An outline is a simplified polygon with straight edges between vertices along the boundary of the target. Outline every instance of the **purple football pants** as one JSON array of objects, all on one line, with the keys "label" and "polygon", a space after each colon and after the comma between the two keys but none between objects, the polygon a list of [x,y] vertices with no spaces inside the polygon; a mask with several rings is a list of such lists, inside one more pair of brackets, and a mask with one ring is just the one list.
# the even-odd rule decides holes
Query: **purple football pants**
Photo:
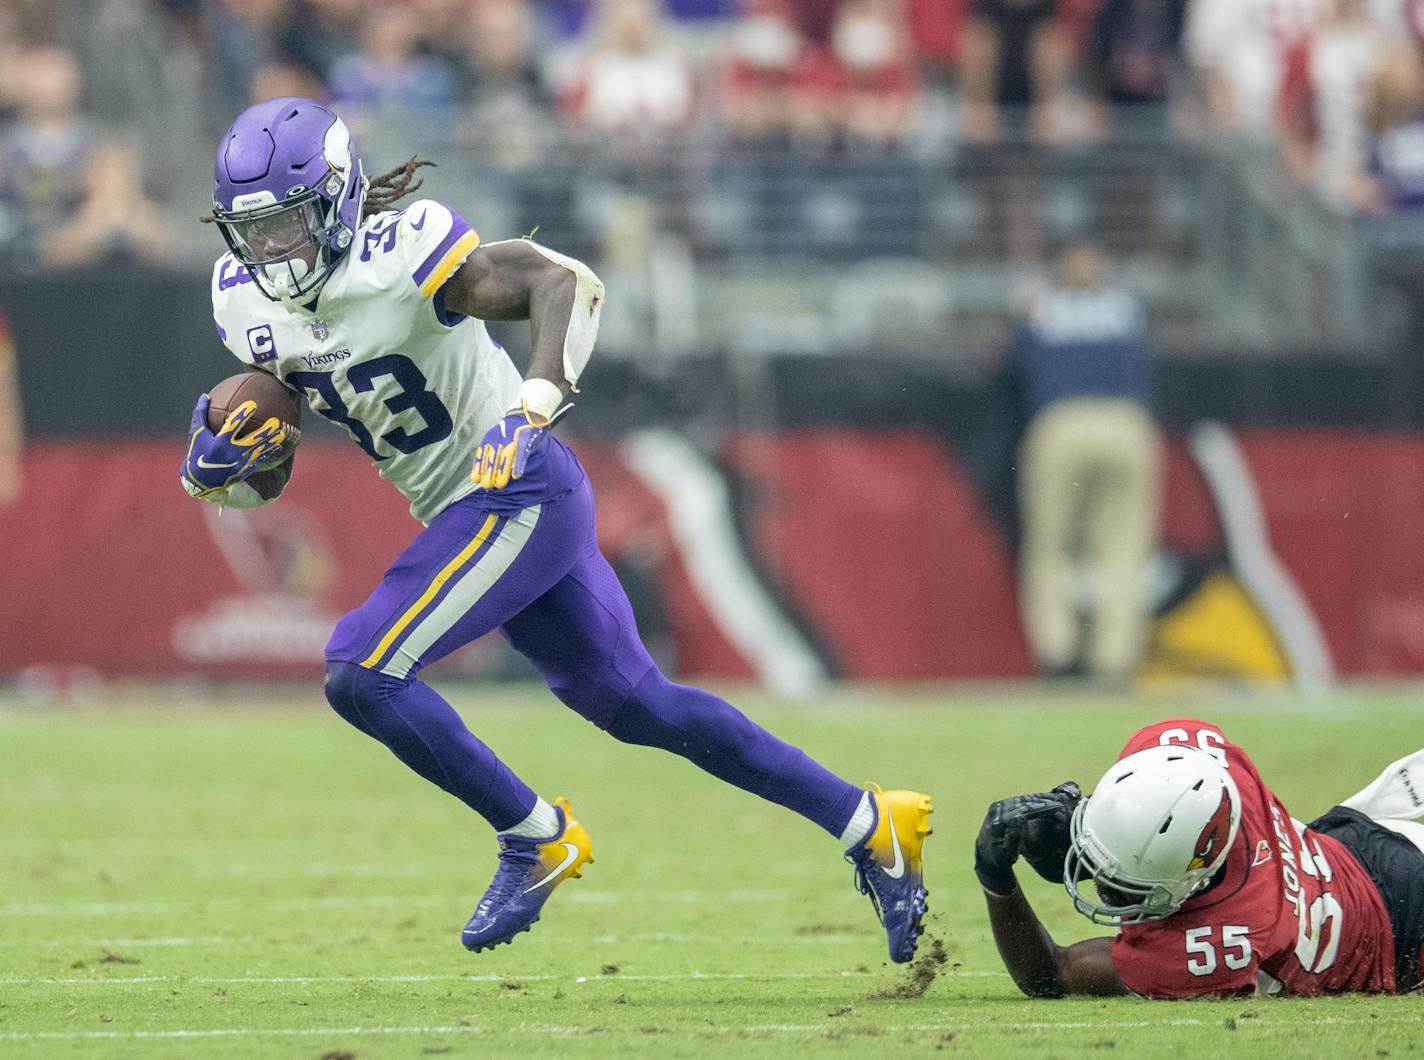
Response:
[{"label": "purple football pants", "polygon": [[563,495],[526,508],[494,507],[478,492],[442,511],[396,560],[365,604],[341,618],[327,647],[326,695],[336,712],[387,747],[411,769],[468,804],[499,832],[513,827],[531,812],[537,796],[519,777],[467,729],[454,708],[416,676],[424,666],[496,628],[532,662],[561,701],[620,741],[671,750],[725,781],[800,813],[837,836],[845,829],[863,793],[784,741],[780,741],[714,694],[666,680],[642,645],[626,595],[595,541],[593,493],[573,454],[554,437],[545,442],[572,486]]}]

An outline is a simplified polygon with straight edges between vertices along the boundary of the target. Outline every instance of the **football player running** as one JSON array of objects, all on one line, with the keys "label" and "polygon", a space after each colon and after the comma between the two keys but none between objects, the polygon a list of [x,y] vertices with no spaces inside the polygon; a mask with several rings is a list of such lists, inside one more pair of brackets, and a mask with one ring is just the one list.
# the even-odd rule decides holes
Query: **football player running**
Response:
[{"label": "football player running", "polygon": [[[1413,820],[1424,815],[1424,750],[1390,765],[1372,785],[1307,825],[1297,822],[1264,783],[1249,757],[1213,724],[1181,718],[1140,729],[1088,797],[1069,781],[1048,792],[1011,797],[990,806],[975,845],[975,870],[985,892],[994,939],[1010,974],[1024,993],[1036,997],[1130,994],[1154,998],[1287,993],[1306,996],[1345,992],[1406,992],[1420,986],[1424,915],[1424,827]],[[1079,912],[1117,933],[1060,947],[1043,928],[1017,882],[1013,866],[1021,854],[1042,877],[1065,885]]]},{"label": "football player running", "polygon": [[[369,181],[344,123],[316,101],[289,97],[259,103],[238,116],[216,151],[213,216],[229,247],[213,270],[212,299],[219,336],[248,368],[269,373],[305,396],[312,409],[339,424],[410,503],[411,514],[426,526],[392,564],[365,603],[339,620],[326,649],[326,696],[338,714],[489,821],[498,838],[498,868],[460,936],[466,948],[483,951],[531,928],[552,891],[594,859],[588,834],[562,796],[548,803],[468,730],[454,709],[418,676],[424,667],[495,628],[528,657],[563,703],[620,741],[672,750],[721,779],[799,813],[839,838],[886,931],[892,960],[912,958],[926,908],[921,856],[932,801],[918,792],[855,788],[708,692],[669,682],[642,647],[626,595],[596,542],[590,485],[573,451],[550,432],[593,351],[605,289],[588,266],[524,238],[486,244],[454,209],[426,198],[393,208],[409,191],[417,160]],[[241,406],[216,434],[208,429],[206,395],[195,409],[181,480],[194,497],[247,508],[263,502],[245,476],[280,459],[286,438],[277,420],[255,425]],[[529,320],[532,352],[523,379],[482,321]]]}]

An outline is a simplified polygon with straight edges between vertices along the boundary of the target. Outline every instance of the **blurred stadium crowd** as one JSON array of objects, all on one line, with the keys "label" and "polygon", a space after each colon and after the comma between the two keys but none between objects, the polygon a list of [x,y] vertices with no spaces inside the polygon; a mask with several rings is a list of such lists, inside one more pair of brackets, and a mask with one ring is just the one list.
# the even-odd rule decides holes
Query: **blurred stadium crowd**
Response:
[{"label": "blurred stadium crowd", "polygon": [[0,243],[10,264],[67,265],[101,258],[119,248],[141,260],[160,262],[188,256],[172,222],[189,216],[200,181],[171,175],[180,149],[206,142],[249,100],[296,93],[328,100],[347,117],[362,144],[456,145],[478,156],[480,164],[519,174],[579,152],[618,153],[635,164],[693,141],[714,150],[852,157],[905,155],[923,160],[1000,142],[1064,151],[1121,138],[1232,138],[1270,147],[1284,172],[1341,211],[1403,211],[1424,207],[1424,3],[1412,0],[449,0],[0,0]]}]

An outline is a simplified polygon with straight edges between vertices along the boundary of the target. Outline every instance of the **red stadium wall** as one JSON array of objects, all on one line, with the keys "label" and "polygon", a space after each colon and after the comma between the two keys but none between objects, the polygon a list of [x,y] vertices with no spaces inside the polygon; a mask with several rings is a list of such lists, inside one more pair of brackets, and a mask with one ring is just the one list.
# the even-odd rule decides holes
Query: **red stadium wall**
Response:
[{"label": "red stadium wall", "polygon": [[[187,498],[177,486],[174,449],[167,442],[107,446],[68,441],[37,443],[25,455],[25,497],[0,517],[0,675],[32,667],[91,668],[105,675],[182,675],[310,678],[319,672],[321,646],[334,619],[359,601],[415,530],[401,499],[344,446],[305,445],[292,487],[281,503],[254,513],[216,512]],[[941,439],[912,431],[888,436],[845,429],[741,435],[720,456],[742,485],[744,547],[771,588],[844,676],[871,678],[1023,675],[1029,666],[1017,619],[1012,549]],[[1424,672],[1424,501],[1424,436],[1357,431],[1257,430],[1238,435],[1262,502],[1272,546],[1314,610],[1338,669],[1344,674],[1402,674]],[[752,673],[704,607],[680,562],[661,502],[622,461],[616,442],[578,443],[598,490],[600,537],[614,562],[635,556],[654,579],[681,672],[743,678]],[[1164,544],[1189,555],[1221,549],[1211,497],[1181,445],[1168,458]]]}]

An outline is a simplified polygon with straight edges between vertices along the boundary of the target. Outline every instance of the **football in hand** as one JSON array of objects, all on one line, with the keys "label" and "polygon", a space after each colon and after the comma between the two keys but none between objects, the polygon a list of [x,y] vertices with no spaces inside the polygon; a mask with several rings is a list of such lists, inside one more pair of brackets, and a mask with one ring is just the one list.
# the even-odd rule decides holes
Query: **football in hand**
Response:
[{"label": "football in hand", "polygon": [[246,481],[266,500],[278,496],[290,478],[292,457],[300,438],[300,418],[301,404],[297,395],[272,375],[262,371],[249,371],[231,376],[214,385],[209,392],[208,428],[215,432],[219,431],[231,411],[247,401],[255,401],[256,411],[249,421],[248,430],[255,430],[270,418],[276,418],[285,428],[288,436],[279,457],[260,466]]}]

